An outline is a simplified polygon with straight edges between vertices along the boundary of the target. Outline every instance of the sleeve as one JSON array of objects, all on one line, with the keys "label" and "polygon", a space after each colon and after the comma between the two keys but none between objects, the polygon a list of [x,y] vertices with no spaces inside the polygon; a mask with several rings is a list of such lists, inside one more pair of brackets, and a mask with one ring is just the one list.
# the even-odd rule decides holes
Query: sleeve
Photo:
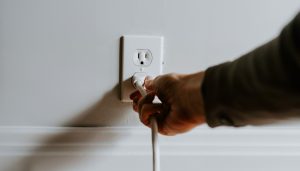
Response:
[{"label": "sleeve", "polygon": [[279,36],[273,40],[256,49],[249,53],[244,55],[236,60],[208,68],[205,73],[205,77],[201,89],[203,95],[205,112],[207,122],[210,127],[215,127],[221,125],[238,126],[263,124],[292,117],[300,117],[300,12],[284,29]]}]

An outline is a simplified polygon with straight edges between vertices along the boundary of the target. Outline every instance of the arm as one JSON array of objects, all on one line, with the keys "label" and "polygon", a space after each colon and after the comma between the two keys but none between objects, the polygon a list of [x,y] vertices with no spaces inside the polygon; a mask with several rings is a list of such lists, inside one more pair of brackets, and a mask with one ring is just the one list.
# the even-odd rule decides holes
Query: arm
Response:
[{"label": "arm", "polygon": [[[134,110],[138,112],[141,122],[149,127],[149,117],[155,113],[158,124],[159,133],[166,135],[173,135],[185,132],[201,124],[207,122],[209,126],[214,127],[221,125],[240,126],[251,124],[261,124],[279,119],[283,119],[296,116],[300,118],[300,12],[292,22],[284,28],[279,37],[243,56],[232,62],[229,62],[208,68],[205,72],[184,75],[180,74],[169,74],[156,77],[154,80],[145,80],[145,87],[149,92],[143,99],[137,91],[131,95]],[[162,104],[153,104],[152,101],[156,95],[161,100]]]},{"label": "arm", "polygon": [[202,91],[204,102],[205,114],[207,123],[212,127],[223,125],[241,126],[249,124],[260,124],[272,121],[278,119],[282,119],[298,115],[300,118],[300,12],[283,30],[277,38],[234,61],[225,63],[208,68],[205,73],[205,77],[202,86]]}]

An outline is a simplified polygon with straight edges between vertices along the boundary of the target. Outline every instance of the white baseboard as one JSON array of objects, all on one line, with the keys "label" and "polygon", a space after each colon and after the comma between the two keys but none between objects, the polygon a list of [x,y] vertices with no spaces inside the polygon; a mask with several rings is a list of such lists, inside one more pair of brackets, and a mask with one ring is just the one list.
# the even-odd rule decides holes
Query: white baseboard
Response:
[{"label": "white baseboard", "polygon": [[[0,127],[0,155],[33,155],[46,155],[50,154],[63,155],[67,154],[78,155],[86,154],[91,155],[150,155],[150,130],[139,127],[130,127],[122,128],[118,127],[88,128],[40,127]],[[210,128],[199,128],[191,132],[173,137],[159,136],[160,141],[161,155],[186,155],[190,156],[195,155],[236,155],[240,156],[251,155],[300,155],[300,130],[296,128],[244,128],[240,129],[228,128],[208,129]]]},{"label": "white baseboard", "polygon": [[[99,171],[97,170],[110,171],[127,170],[134,171],[151,171],[151,156],[150,133],[149,129],[139,127],[123,128],[84,128],[40,127],[0,127],[0,171]],[[300,130],[296,128],[244,128],[240,129],[228,128],[209,129],[201,127],[189,133],[173,137],[160,136],[161,160],[162,171],[180,171],[184,170],[195,171],[201,170],[210,171],[217,171],[222,170],[227,171],[298,171],[300,168]]]}]

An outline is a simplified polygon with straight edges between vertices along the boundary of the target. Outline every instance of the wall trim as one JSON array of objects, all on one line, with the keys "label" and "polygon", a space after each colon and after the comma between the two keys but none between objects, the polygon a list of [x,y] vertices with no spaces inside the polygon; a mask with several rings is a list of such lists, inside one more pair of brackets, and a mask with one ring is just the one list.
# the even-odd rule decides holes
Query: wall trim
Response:
[{"label": "wall trim", "polygon": [[[0,127],[0,155],[151,155],[150,132],[147,128],[141,127],[102,127],[98,128],[78,127]],[[186,155],[190,156],[197,155],[219,155],[258,156],[267,155],[292,156],[300,156],[300,128],[254,128],[250,127],[235,129],[237,128],[222,128],[212,129],[205,127],[200,127],[186,134],[180,135],[173,137],[160,136],[160,141],[161,155]]]}]

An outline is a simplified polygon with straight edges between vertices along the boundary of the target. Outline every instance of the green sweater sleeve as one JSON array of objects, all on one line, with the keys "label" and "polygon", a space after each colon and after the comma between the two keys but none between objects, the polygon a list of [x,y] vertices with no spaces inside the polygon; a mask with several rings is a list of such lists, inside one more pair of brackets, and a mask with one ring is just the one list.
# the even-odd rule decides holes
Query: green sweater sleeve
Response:
[{"label": "green sweater sleeve", "polygon": [[221,125],[237,126],[263,124],[291,117],[300,117],[300,12],[282,31],[278,37],[249,53],[244,55],[236,60],[211,67],[206,70],[205,77],[202,86],[202,92],[204,101],[205,113],[207,122],[210,127],[215,127]]}]

